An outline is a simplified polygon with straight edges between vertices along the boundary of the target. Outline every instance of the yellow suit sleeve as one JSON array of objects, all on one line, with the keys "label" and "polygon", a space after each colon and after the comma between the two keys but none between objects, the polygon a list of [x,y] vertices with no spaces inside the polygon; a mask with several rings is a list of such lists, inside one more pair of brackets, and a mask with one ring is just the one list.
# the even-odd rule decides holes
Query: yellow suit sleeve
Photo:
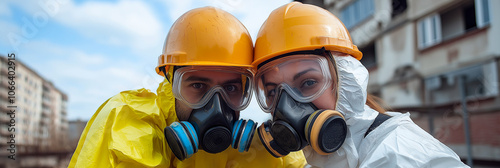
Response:
[{"label": "yellow suit sleeve", "polygon": [[164,144],[163,128],[167,126],[165,119],[156,104],[156,95],[145,89],[139,89],[141,90],[125,91],[109,99],[100,107],[89,121],[80,138],[79,144],[72,157],[69,167],[158,167],[161,165],[170,165],[172,153],[166,151]]}]

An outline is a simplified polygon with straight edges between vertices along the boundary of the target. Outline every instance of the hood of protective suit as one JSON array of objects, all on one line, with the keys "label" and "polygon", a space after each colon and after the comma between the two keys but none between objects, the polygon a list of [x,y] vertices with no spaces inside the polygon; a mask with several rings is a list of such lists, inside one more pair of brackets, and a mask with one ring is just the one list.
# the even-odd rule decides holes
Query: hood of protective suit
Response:
[{"label": "hood of protective suit", "polygon": [[165,80],[161,83],[160,83],[157,89],[157,106],[159,107],[160,111],[166,118],[167,125],[169,125],[175,121],[178,121],[177,116],[175,110],[175,97],[173,96],[171,83],[166,80]]},{"label": "hood of protective suit", "polygon": [[328,167],[334,162],[336,166],[345,167],[357,167],[359,157],[357,150],[365,132],[379,113],[366,105],[368,79],[369,75],[367,69],[357,60],[353,57],[347,56],[333,56],[336,62],[339,83],[338,88],[338,97],[336,110],[344,114],[348,128],[347,138],[341,148],[335,152],[329,155],[322,155],[318,154],[309,146],[303,149],[306,158],[309,164],[319,167]]},{"label": "hood of protective suit", "polygon": [[380,125],[365,137],[365,133],[379,113],[373,109],[366,105],[368,76],[368,71],[359,61],[352,57],[348,56],[334,56],[336,62],[339,79],[338,96],[336,110],[344,114],[348,130],[347,136],[344,143],[340,149],[329,155],[321,155],[317,153],[309,146],[303,149],[305,157],[310,165],[318,167],[402,167],[469,167],[462,163],[455,152],[440,142],[415,124],[410,118],[409,112],[404,114],[392,112],[384,113],[393,117]]}]

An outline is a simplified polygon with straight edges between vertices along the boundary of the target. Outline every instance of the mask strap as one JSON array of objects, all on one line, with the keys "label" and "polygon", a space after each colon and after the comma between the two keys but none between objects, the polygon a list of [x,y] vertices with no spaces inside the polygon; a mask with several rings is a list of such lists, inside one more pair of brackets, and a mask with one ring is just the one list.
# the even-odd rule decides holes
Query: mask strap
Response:
[{"label": "mask strap", "polygon": [[309,50],[299,51],[292,52],[280,55],[267,60],[259,64],[257,68],[259,68],[268,63],[277,59],[279,59],[287,56],[294,55],[307,54],[311,54],[325,56],[325,52],[327,52],[327,51],[323,46],[322,48],[313,50]]},{"label": "mask strap", "polygon": [[[166,70],[165,66],[161,66],[163,67],[159,67],[159,69],[162,73],[163,71],[164,76],[167,80],[169,83],[173,82],[169,79],[173,78],[171,77],[171,73],[168,73]],[[173,72],[172,69],[174,67],[170,66],[169,67],[169,72]]]},{"label": "mask strap", "polygon": [[159,69],[162,73],[163,71],[164,76],[167,80],[167,81],[171,82],[170,81],[167,75],[165,68],[165,66],[161,66],[163,67],[159,67]]}]

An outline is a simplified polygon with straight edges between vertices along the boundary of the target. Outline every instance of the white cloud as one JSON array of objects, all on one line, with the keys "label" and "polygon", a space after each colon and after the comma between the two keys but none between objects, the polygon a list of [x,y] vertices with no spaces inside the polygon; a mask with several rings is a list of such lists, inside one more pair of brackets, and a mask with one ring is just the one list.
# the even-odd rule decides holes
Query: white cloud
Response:
[{"label": "white cloud", "polygon": [[[97,108],[102,103],[108,98],[119,93],[120,92],[126,90],[139,89],[141,85],[141,81],[146,74],[143,73],[135,67],[133,62],[123,61],[120,63],[114,63],[111,61],[104,61],[100,63],[93,62],[89,63],[67,63],[78,60],[68,59],[70,60],[52,60],[47,63],[50,68],[45,70],[48,71],[53,72],[52,76],[57,83],[61,84],[61,89],[67,89],[70,96],[70,106],[72,114],[69,115],[70,118],[81,117],[87,119],[92,115]],[[87,106],[87,109],[77,109],[79,106]],[[94,56],[91,55],[85,55],[90,59]]]},{"label": "white cloud", "polygon": [[56,15],[56,20],[67,26],[72,28],[84,35],[103,44],[109,44],[118,46],[129,47],[138,53],[156,48],[162,44],[163,39],[166,34],[163,30],[162,24],[157,18],[148,4],[141,1],[122,0],[116,3],[102,2],[98,2],[92,1],[77,5],[73,3],[69,3],[61,8],[60,12]]},{"label": "white cloud", "polygon": [[[6,46],[9,48],[13,47],[12,46],[11,41],[11,37],[8,37],[13,35],[11,34],[16,34],[22,37],[22,35],[18,26],[10,22],[0,20],[0,26],[2,29],[2,31],[0,33],[0,45]],[[10,33],[11,35],[9,35]],[[9,52],[11,52],[10,50]]]},{"label": "white cloud", "polygon": [[171,19],[175,21],[179,17],[186,12],[190,10],[198,7],[207,6],[213,6],[219,8],[228,12],[232,14],[240,20],[248,30],[251,35],[254,42],[258,32],[263,22],[267,19],[268,15],[275,9],[287,3],[291,2],[291,0],[271,0],[273,1],[265,0],[248,1],[242,0],[220,0],[200,1],[196,1],[188,0],[186,1],[169,1],[163,2],[169,11],[168,13]]},{"label": "white cloud", "polygon": [[[145,81],[150,75],[142,69],[140,65],[147,64],[147,61],[139,62],[124,59],[120,60],[112,59],[113,57],[109,55],[97,54],[91,54],[76,48],[66,47],[46,41],[33,40],[25,46],[31,50],[24,50],[18,55],[19,59],[38,72],[45,78],[53,82],[57,88],[68,94],[69,98],[68,109],[69,113],[67,118],[72,119],[80,118],[83,119],[89,119],[98,107],[108,98],[122,91],[127,90],[138,89],[144,87],[154,90],[159,82],[155,81],[149,82],[145,86]],[[39,56],[50,56],[49,60]],[[152,71],[154,67],[150,67],[149,71]]]},{"label": "white cloud", "polygon": [[270,1],[266,0],[253,1],[235,0],[211,0],[219,7],[231,13],[237,17],[245,26],[248,30],[252,37],[252,40],[255,42],[259,30],[261,26],[268,17],[271,12],[275,9],[290,2],[290,0],[274,0]]},{"label": "white cloud", "polygon": [[[23,25],[17,25],[11,22],[0,20],[0,25],[2,29],[0,41],[0,48],[7,49],[11,46],[6,33],[14,33],[26,38],[26,42],[22,44],[16,53],[21,60],[43,76],[54,83],[56,87],[67,93],[69,97],[68,108],[69,112],[68,117],[72,119],[78,118],[89,119],[98,107],[108,98],[122,91],[145,87],[154,91],[162,79],[154,73],[157,57],[161,51],[166,31],[149,6],[142,1],[135,1],[123,0],[115,3],[101,2],[85,2],[78,4],[71,2],[60,3],[54,0],[36,1],[39,2],[55,2],[57,6],[53,6],[54,17],[49,17],[49,23],[57,22],[80,33],[96,43],[85,45],[99,48],[108,47],[121,48],[126,52],[131,51],[135,52],[126,56],[110,54],[96,53],[96,51],[85,51],[77,45],[65,45],[66,41],[56,41],[52,39],[43,39],[31,37],[25,37],[23,33]],[[50,14],[37,3],[23,3],[12,0],[7,4],[15,6],[26,12],[26,16],[19,16],[12,19],[21,19],[25,18],[30,21],[38,13]],[[36,27],[36,31],[44,26],[53,26],[50,24]],[[145,59],[138,59],[129,56],[143,57]],[[0,9],[5,5],[1,2]],[[61,38],[67,40],[72,38]]]},{"label": "white cloud", "polygon": [[[141,56],[143,59],[135,59],[118,55],[109,55],[92,51],[85,51],[77,45],[73,46],[66,45],[64,41],[57,41],[50,39],[46,41],[36,38],[32,38],[19,49],[19,56],[22,61],[30,65],[43,76],[54,82],[55,86],[69,94],[69,119],[79,118],[89,119],[95,111],[105,100],[121,91],[145,87],[154,91],[162,79],[153,71],[156,64],[156,57],[160,54],[163,42],[170,27],[164,27],[170,24],[158,21],[159,15],[168,15],[172,22],[189,10],[207,5],[219,7],[235,15],[248,29],[254,41],[261,25],[271,11],[290,1],[254,1],[232,0],[214,0],[209,2],[188,0],[172,0],[164,3],[165,8],[164,13],[154,13],[150,5],[143,1],[121,0],[117,2],[84,2],[77,4],[70,2],[62,3],[56,11],[54,17],[50,17],[48,27],[54,21],[75,30],[96,43],[86,46],[122,48],[126,52],[133,51],[132,56]],[[7,0],[8,4],[15,5],[29,14],[16,19],[26,18],[30,20],[37,13],[46,11],[37,3],[26,3],[21,1]],[[262,122],[269,118],[269,114],[263,113],[254,98],[249,107],[241,113],[243,118],[250,118]],[[13,32],[22,33],[22,26],[0,20],[0,26],[4,32]],[[0,46],[9,46],[8,41],[4,34],[0,34]],[[0,3],[0,10],[6,7],[5,3]],[[45,0],[42,2],[52,2],[56,0]],[[6,11],[0,11],[0,16]]]},{"label": "white cloud", "polygon": [[[289,0],[271,0],[273,1],[265,0],[252,1],[236,0],[210,0],[207,5],[217,7],[228,12],[232,14],[239,19],[248,30],[251,35],[254,42],[255,42],[260,27],[264,22],[267,18],[270,13],[275,9],[292,1]],[[184,13],[192,9],[203,6],[201,3],[207,3],[198,1],[194,2],[190,1],[169,1],[165,3],[165,4],[169,10],[169,15],[174,21]],[[246,109],[241,112],[241,117],[245,119],[251,119],[257,122],[261,123],[271,118],[269,114],[262,111],[259,106],[255,98],[253,98],[250,104]]]},{"label": "white cloud", "polygon": [[168,10],[165,10],[168,12],[169,18],[173,21],[177,20],[180,16],[189,10],[193,9],[193,0],[178,0],[162,1],[164,0],[160,1],[163,2],[165,6]]}]

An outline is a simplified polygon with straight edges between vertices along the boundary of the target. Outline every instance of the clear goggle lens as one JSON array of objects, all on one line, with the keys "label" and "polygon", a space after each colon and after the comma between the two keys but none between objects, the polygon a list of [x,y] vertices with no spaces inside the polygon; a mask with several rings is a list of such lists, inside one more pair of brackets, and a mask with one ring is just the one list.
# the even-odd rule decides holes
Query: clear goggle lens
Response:
[{"label": "clear goggle lens", "polygon": [[262,107],[265,112],[271,112],[277,101],[279,92],[284,90],[297,101],[304,103],[310,102],[318,98],[332,83],[332,76],[328,64],[328,60],[323,56],[309,54],[307,55],[297,55],[284,57],[270,62],[259,68],[258,72],[255,77],[256,83],[257,98],[260,106]]},{"label": "clear goggle lens", "polygon": [[173,85],[173,93],[176,98],[187,104],[190,108],[197,109],[203,107],[211,98],[216,93],[220,93],[220,94],[224,100],[233,110],[240,111],[248,106],[249,101],[251,98],[253,75],[250,71],[244,68],[234,67],[229,67],[197,66],[188,66],[177,69],[174,74]]}]

